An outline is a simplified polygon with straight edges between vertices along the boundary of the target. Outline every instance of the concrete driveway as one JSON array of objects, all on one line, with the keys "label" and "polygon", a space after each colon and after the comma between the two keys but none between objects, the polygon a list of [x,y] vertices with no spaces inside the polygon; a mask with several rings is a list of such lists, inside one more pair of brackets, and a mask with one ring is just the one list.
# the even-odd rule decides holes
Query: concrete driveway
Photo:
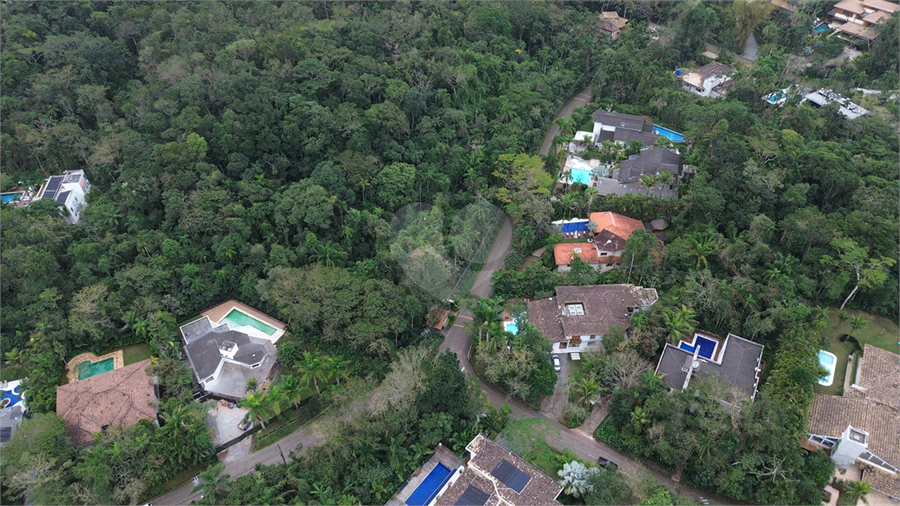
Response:
[{"label": "concrete driveway", "polygon": [[567,404],[570,372],[570,355],[565,353],[557,354],[560,358],[561,370],[557,374],[558,377],[553,394],[544,398],[541,403],[541,412],[553,417],[565,425],[566,421],[562,416]]}]

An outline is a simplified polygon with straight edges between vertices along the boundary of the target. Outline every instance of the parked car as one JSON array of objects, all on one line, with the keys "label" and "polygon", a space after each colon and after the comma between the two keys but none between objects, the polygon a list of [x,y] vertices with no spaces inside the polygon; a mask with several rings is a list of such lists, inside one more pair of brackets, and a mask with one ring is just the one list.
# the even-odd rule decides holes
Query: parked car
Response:
[{"label": "parked car", "polygon": [[555,355],[551,355],[551,358],[554,369],[557,373],[561,371],[561,365],[560,358],[558,355],[554,354]]},{"label": "parked car", "polygon": [[597,459],[598,464],[602,467],[613,466],[613,467],[617,467],[617,465],[613,462],[601,456]]}]

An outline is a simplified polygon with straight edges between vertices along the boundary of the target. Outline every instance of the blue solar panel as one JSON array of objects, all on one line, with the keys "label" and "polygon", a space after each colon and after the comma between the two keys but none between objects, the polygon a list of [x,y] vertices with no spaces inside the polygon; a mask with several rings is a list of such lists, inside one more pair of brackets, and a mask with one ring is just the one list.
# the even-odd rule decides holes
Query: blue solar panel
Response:
[{"label": "blue solar panel", "polygon": [[520,493],[531,479],[531,477],[523,472],[513,464],[503,458],[491,473],[492,475],[517,493]]},{"label": "blue solar panel", "polygon": [[42,198],[47,199],[54,199],[61,185],[63,180],[63,176],[52,176],[49,180],[42,196]]},{"label": "blue solar panel", "polygon": [[62,192],[57,195],[55,200],[64,205],[71,191],[64,191],[66,192]]}]

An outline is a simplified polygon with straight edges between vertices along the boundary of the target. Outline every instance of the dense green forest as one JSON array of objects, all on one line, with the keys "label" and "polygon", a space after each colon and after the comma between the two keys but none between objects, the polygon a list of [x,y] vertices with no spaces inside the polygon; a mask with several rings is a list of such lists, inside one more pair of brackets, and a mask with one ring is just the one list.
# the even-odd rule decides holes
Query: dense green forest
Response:
[{"label": "dense green forest", "polygon": [[[196,418],[183,391],[186,371],[177,362],[177,324],[226,298],[237,298],[290,324],[293,337],[352,364],[353,376],[388,381],[393,375],[420,379],[402,405],[411,415],[401,420],[373,407],[340,437],[287,466],[260,470],[214,498],[221,502],[373,503],[390,498],[427,446],[441,440],[459,447],[478,429],[501,430],[502,416],[484,409],[452,358],[419,352],[425,313],[436,297],[409,280],[391,252],[391,217],[406,204],[430,204],[442,210],[442,229],[449,232],[461,208],[485,201],[504,209],[516,225],[514,251],[493,287],[501,297],[547,296],[556,284],[636,281],[658,288],[663,299],[634,326],[633,350],[650,360],[679,321],[722,333],[732,332],[765,344],[768,369],[754,415],[727,436],[735,444],[778,425],[780,443],[744,459],[745,481],[713,481],[719,462],[693,467],[648,443],[648,455],[668,466],[688,466],[687,478],[722,494],[753,502],[806,502],[813,495],[795,490],[804,476],[821,485],[817,465],[785,442],[801,433],[817,367],[796,337],[815,341],[823,308],[846,305],[898,319],[898,196],[896,103],[873,100],[871,116],[849,121],[834,108],[792,104],[772,109],[759,97],[798,80],[811,87],[897,89],[898,16],[885,24],[870,53],[836,69],[825,64],[834,47],[810,36],[807,26],[824,4],[811,2],[801,14],[761,16],[751,30],[760,42],[756,63],[740,69],[727,99],[712,101],[682,92],[671,70],[700,60],[705,41],[717,42],[726,62],[746,41],[748,21],[733,4],[656,2],[539,3],[533,2],[76,2],[2,3],[1,187],[37,186],[50,175],[83,168],[93,185],[81,226],[67,226],[51,202],[0,209],[2,349],[6,366],[26,370],[28,403],[43,446],[6,453],[4,461],[52,472],[30,481],[2,481],[17,492],[67,502],[129,502],[174,473],[208,457],[210,447],[194,444],[180,460],[137,468],[133,457],[198,433],[173,431],[170,417]],[[546,199],[561,156],[532,157],[562,103],[589,85],[596,102],[574,113],[576,127],[598,108],[643,115],[694,140],[682,156],[698,173],[679,185],[676,202],[643,197],[599,198],[577,183],[563,199]],[[71,449],[54,418],[55,394],[66,360],[83,351],[105,352],[119,345],[150,342],[168,392],[161,406],[162,427],[137,426],[104,436],[89,450]],[[550,220],[607,209],[645,220],[662,217],[672,224],[662,254],[635,240],[629,245],[638,265],[600,276],[582,267],[560,276],[545,262],[517,271],[525,255],[548,242]],[[597,13],[615,8],[633,20],[615,43],[598,36]],[[759,455],[784,456],[791,481],[776,481]],[[671,408],[648,383],[632,398]],[[770,414],[782,402],[796,406],[790,421]],[[664,25],[656,38],[647,29],[648,19]]]}]

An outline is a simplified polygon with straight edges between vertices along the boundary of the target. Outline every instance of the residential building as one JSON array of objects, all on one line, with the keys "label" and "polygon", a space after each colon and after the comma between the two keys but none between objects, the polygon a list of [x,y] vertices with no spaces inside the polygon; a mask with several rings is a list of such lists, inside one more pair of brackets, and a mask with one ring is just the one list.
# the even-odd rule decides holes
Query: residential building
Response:
[{"label": "residential building", "polygon": [[528,303],[527,318],[553,344],[553,353],[571,353],[573,359],[578,359],[581,352],[596,350],[611,325],[626,329],[630,326],[630,317],[636,312],[648,309],[659,299],[655,288],[645,288],[631,284],[611,284],[609,285],[575,286],[556,286],[556,296],[545,299],[535,300]]},{"label": "residential building", "polygon": [[603,35],[613,41],[617,39],[621,30],[624,28],[628,21],[628,19],[620,16],[616,11],[604,11],[598,16],[599,22],[599,30]]},{"label": "residential building", "polygon": [[593,242],[601,258],[609,256],[620,257],[624,251],[626,243],[634,231],[645,229],[641,221],[612,212],[596,212],[589,215],[589,220],[595,225]]},{"label": "residential building", "polygon": [[730,76],[735,72],[735,68],[716,62],[712,62],[695,71],[690,71],[681,75],[683,83],[683,89],[705,97],[717,98],[725,95],[733,82]]},{"label": "residential building", "polygon": [[694,333],[691,342],[682,340],[676,345],[666,343],[656,369],[655,373],[662,376],[663,383],[673,389],[682,390],[688,387],[692,378],[714,375],[730,388],[728,398],[722,400],[736,405],[742,400],[754,400],[758,389],[762,364],[763,345],[751,341],[731,333],[724,339],[709,332],[699,331]]},{"label": "residential building", "polygon": [[76,224],[80,222],[82,210],[86,207],[86,195],[91,189],[90,183],[87,179],[83,170],[67,171],[61,175],[51,176],[40,188],[32,200],[51,199],[63,205],[68,212],[64,219],[68,224]]},{"label": "residential building", "polygon": [[888,19],[895,13],[900,11],[900,4],[884,0],[841,0],[835,6],[833,10],[829,13],[834,23],[842,23],[834,29],[847,36],[871,43],[877,36],[877,31],[872,28],[876,25],[882,23]]},{"label": "residential building", "polygon": [[613,171],[613,178],[621,183],[632,184],[639,184],[643,176],[648,175],[658,176],[665,171],[673,175],[672,182],[677,181],[681,178],[683,171],[680,155],[672,150],[652,147],[641,151],[638,155],[621,162],[618,168]]},{"label": "residential building", "polygon": [[[559,243],[554,245],[554,257],[559,272],[564,272],[570,270],[573,259],[576,256],[595,269],[600,269],[601,261],[599,254],[593,243]],[[608,264],[612,262],[611,258],[604,263]]]},{"label": "residential building", "polygon": [[157,394],[153,380],[146,370],[150,363],[150,358],[139,362],[58,387],[56,394],[56,412],[63,419],[66,431],[75,445],[83,445],[91,442],[95,434],[113,426],[127,427],[135,424],[142,419],[148,419],[156,423],[157,413]]},{"label": "residential building", "polygon": [[833,102],[839,103],[839,112],[849,119],[855,119],[869,114],[869,111],[865,109],[846,98],[836,93],[829,89],[820,89],[805,95],[800,103],[808,103],[812,106],[818,108],[823,107]]},{"label": "residential building", "polygon": [[430,503],[436,506],[507,506],[560,505],[557,499],[563,487],[554,480],[520,457],[502,447],[482,434],[478,434],[465,448],[469,453],[469,459],[462,473],[454,475],[449,482],[449,486]]},{"label": "residential building", "polygon": [[807,443],[813,443],[812,448],[821,448],[829,451],[837,468],[844,469],[856,464],[862,471],[862,481],[868,482],[876,490],[887,495],[896,501],[900,501],[900,355],[865,344],[862,356],[857,360],[855,380],[841,396],[818,394],[811,404],[807,429],[810,434]]},{"label": "residential building", "polygon": [[260,386],[268,379],[277,359],[275,343],[286,332],[286,324],[237,301],[229,300],[202,313],[200,318],[180,327],[189,364],[204,393],[214,397],[235,401],[244,396],[248,380],[253,377]]},{"label": "residential building", "polygon": [[594,112],[592,118],[595,125],[592,132],[593,142],[599,147],[603,141],[612,141],[623,144],[633,139],[639,140],[646,146],[651,146],[660,135],[654,132],[652,122],[640,116],[598,110]]}]

